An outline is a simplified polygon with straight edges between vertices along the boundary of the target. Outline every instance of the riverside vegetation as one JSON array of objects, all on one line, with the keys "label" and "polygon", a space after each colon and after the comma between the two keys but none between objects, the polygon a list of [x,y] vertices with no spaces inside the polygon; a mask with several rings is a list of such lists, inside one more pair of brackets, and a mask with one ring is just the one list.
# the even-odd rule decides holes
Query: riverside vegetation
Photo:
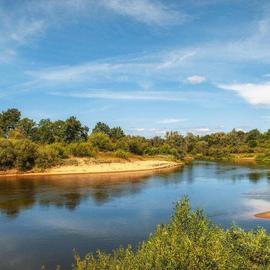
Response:
[{"label": "riverside vegetation", "polygon": [[73,270],[145,270],[149,269],[162,270],[166,269],[170,270],[175,269],[200,270],[263,270],[270,269],[270,235],[266,233],[264,229],[259,229],[247,232],[236,226],[232,226],[230,229],[226,230],[210,222],[201,210],[192,211],[190,207],[189,201],[185,198],[176,205],[175,212],[168,225],[159,225],[153,235],[150,235],[148,240],[140,244],[135,252],[131,247],[117,249],[111,254],[107,254],[100,252],[93,254],[88,254],[82,259],[76,254]]},{"label": "riverside vegetation", "polygon": [[89,128],[85,126],[77,119],[73,116],[65,120],[52,121],[49,119],[42,119],[37,123],[31,119],[27,118],[21,118],[21,112],[15,108],[0,112],[0,170],[16,169],[20,171],[26,171],[34,169],[43,170],[60,164],[66,159],[73,156],[78,157],[95,157],[98,153],[103,152],[111,153],[115,156],[122,159],[128,159],[131,154],[142,156],[153,156],[160,155],[172,158],[177,160],[181,160],[188,156],[198,159],[227,160],[231,160],[239,158],[252,158],[259,162],[270,163],[270,130],[263,133],[256,129],[247,132],[234,130],[228,133],[220,132],[203,136],[199,136],[189,133],[184,136],[175,131],[167,132],[164,138],[157,136],[149,139],[141,136],[135,136],[125,135],[121,127],[115,127],[111,128],[105,123],[98,122],[90,134]]}]

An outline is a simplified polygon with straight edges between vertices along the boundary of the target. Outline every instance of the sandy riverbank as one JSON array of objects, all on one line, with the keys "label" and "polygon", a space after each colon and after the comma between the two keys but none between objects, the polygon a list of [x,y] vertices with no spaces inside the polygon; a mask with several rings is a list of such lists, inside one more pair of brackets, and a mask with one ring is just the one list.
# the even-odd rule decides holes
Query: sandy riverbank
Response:
[{"label": "sandy riverbank", "polygon": [[108,174],[125,173],[146,172],[165,171],[170,169],[174,169],[183,165],[177,162],[162,160],[138,160],[132,161],[110,162],[90,162],[84,159],[80,159],[76,164],[64,165],[59,166],[48,169],[42,172],[36,172],[36,171],[24,173],[11,171],[7,172],[1,172],[0,177],[28,176],[32,176],[61,175],[84,174]]},{"label": "sandy riverbank", "polygon": [[264,212],[256,214],[255,213],[255,217],[261,218],[270,219],[270,211],[266,212]]}]

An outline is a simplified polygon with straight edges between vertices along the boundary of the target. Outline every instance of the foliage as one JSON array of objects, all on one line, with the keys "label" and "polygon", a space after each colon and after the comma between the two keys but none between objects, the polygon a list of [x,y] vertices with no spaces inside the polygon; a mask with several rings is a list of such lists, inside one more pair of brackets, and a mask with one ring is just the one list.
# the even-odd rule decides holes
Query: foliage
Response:
[{"label": "foliage", "polygon": [[11,141],[4,139],[0,139],[0,170],[10,169],[14,167],[16,159],[16,156],[14,147]]},{"label": "foliage", "polygon": [[89,142],[99,151],[105,152],[107,151],[111,151],[113,148],[112,143],[110,137],[106,134],[102,132],[95,132],[91,134],[89,138]]},{"label": "foliage", "polygon": [[245,231],[233,225],[228,231],[218,226],[211,223],[201,210],[192,211],[187,199],[184,199],[176,205],[175,212],[168,225],[159,225],[154,234],[150,236],[148,240],[140,244],[137,250],[134,250],[130,247],[117,249],[111,254],[106,254],[99,251],[95,254],[87,254],[83,259],[76,255],[75,258],[74,270],[124,270],[128,269],[133,270],[145,270],[149,269],[161,270],[166,269],[170,270],[177,269],[195,270],[199,269],[206,270],[257,270],[269,269],[270,265],[270,237],[263,229],[259,229],[252,231]]},{"label": "foliage", "polygon": [[109,136],[110,136],[110,128],[107,124],[100,122],[98,122],[95,126],[92,131],[92,133],[103,133]]},{"label": "foliage", "polygon": [[36,158],[35,164],[38,168],[42,169],[46,169],[58,164],[60,161],[61,160],[56,149],[51,147],[48,144],[47,146],[38,148],[38,152],[37,159]]},{"label": "foliage", "polygon": [[114,154],[115,154],[115,156],[119,158],[126,159],[127,160],[129,156],[128,152],[125,151],[121,149],[117,149],[119,150],[116,150]]},{"label": "foliage", "polygon": [[116,127],[110,128],[107,124],[102,122],[98,122],[95,126],[92,131],[92,133],[103,133],[107,135],[113,140],[115,141],[124,137],[125,136],[124,132],[121,127]]},{"label": "foliage", "polygon": [[[79,157],[88,156],[94,156],[96,151],[107,152],[112,151],[122,153],[131,153],[137,155],[162,155],[179,160],[183,159],[187,156],[193,156],[194,158],[212,160],[228,160],[237,155],[250,154],[257,155],[256,162],[266,163],[270,163],[270,129],[264,133],[256,129],[247,132],[233,129],[230,133],[218,132],[201,136],[188,133],[185,136],[175,131],[167,132],[163,138],[158,136],[151,138],[147,138],[140,136],[134,136],[126,135],[121,127],[112,127],[102,122],[98,122],[93,129],[91,134],[88,133],[89,128],[81,123],[76,117],[72,116],[65,120],[60,120],[52,121],[49,119],[42,119],[37,123],[29,118],[20,118],[21,114],[17,109],[9,109],[0,113],[0,138],[12,139],[11,141],[2,143],[0,155],[1,159],[0,166],[2,170],[16,167],[25,167],[20,165],[26,157],[20,157],[23,150],[15,150],[16,141],[26,141],[34,143],[36,148],[40,148],[37,152],[39,156],[38,160],[34,161],[37,166],[44,167],[52,166],[56,162],[71,155]],[[29,162],[27,168],[33,168],[33,161]],[[30,151],[26,146],[25,151]],[[25,156],[29,155],[25,152]]]},{"label": "foliage", "polygon": [[82,126],[79,120],[78,120],[73,116],[72,116],[65,121],[64,128],[64,132],[63,130],[64,136],[64,141],[68,143],[75,142],[82,140],[86,141],[88,136],[87,134],[88,132],[88,127],[84,126]]},{"label": "foliage", "polygon": [[5,137],[7,136],[9,131],[12,129],[16,128],[17,125],[20,119],[21,114],[18,109],[13,108],[11,109],[6,110],[8,111],[2,111],[4,112],[0,113],[0,128],[2,132]]},{"label": "foliage", "polygon": [[85,142],[81,142],[79,143],[73,143],[68,146],[68,153],[76,157],[93,157],[95,156],[95,152],[92,145],[89,143]]},{"label": "foliage", "polygon": [[15,142],[14,147],[16,156],[16,160],[15,167],[19,170],[24,171],[29,170],[33,168],[35,164],[35,161],[38,155],[38,146],[34,143],[30,141],[25,139],[26,140],[19,140]]}]

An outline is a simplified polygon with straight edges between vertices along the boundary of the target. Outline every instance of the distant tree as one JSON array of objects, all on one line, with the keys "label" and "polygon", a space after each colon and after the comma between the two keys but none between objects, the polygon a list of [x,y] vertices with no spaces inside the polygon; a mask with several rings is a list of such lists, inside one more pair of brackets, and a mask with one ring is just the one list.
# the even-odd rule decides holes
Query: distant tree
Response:
[{"label": "distant tree", "polygon": [[26,118],[22,118],[18,123],[18,128],[21,132],[24,137],[33,140],[34,138],[34,133],[37,131],[36,124],[32,119]]},{"label": "distant tree", "polygon": [[167,132],[165,136],[166,143],[172,148],[173,148],[178,152],[177,156],[179,159],[179,157],[183,158],[186,153],[187,149],[187,145],[185,139],[182,135],[177,132]]},{"label": "distant tree", "polygon": [[54,142],[64,142],[65,140],[66,126],[66,122],[62,120],[58,120],[52,123],[52,131],[54,139]]},{"label": "distant tree", "polygon": [[39,121],[38,128],[36,137],[36,141],[43,143],[51,144],[52,143],[55,141],[53,129],[53,121],[52,123],[50,119],[42,119]]},{"label": "distant tree", "polygon": [[113,140],[119,140],[119,139],[124,137],[125,136],[124,132],[121,127],[115,127],[110,129],[110,133],[109,135],[112,139]]},{"label": "distant tree", "polygon": [[111,151],[113,147],[112,148],[112,143],[109,136],[106,134],[102,132],[95,132],[91,134],[89,138],[89,141],[97,150],[106,152],[107,151]]},{"label": "distant tree", "polygon": [[88,127],[82,125],[80,121],[75,118],[77,117],[72,116],[65,121],[64,130],[64,141],[68,143],[73,142],[84,140],[84,141],[87,140],[88,132]]},{"label": "distant tree", "polygon": [[3,111],[0,114],[0,129],[2,130],[4,137],[7,137],[10,130],[16,128],[21,116],[21,115],[20,111],[14,108]]},{"label": "distant tree", "polygon": [[92,132],[93,133],[101,132],[107,134],[109,136],[110,136],[111,130],[109,126],[105,123],[101,122],[98,122],[93,129]]}]

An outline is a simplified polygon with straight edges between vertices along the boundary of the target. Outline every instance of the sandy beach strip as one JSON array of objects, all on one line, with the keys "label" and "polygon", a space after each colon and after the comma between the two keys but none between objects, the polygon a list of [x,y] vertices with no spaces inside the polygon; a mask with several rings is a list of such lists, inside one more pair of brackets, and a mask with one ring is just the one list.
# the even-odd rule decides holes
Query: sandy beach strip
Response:
[{"label": "sandy beach strip", "polygon": [[136,160],[138,161],[116,162],[100,163],[96,163],[73,165],[64,165],[51,168],[46,170],[42,172],[28,172],[24,173],[18,172],[3,172],[0,177],[28,176],[35,176],[58,175],[86,174],[109,174],[141,172],[145,172],[166,171],[170,169],[173,169],[182,167],[182,164],[177,162],[161,160]]},{"label": "sandy beach strip", "polygon": [[256,214],[255,213],[255,217],[267,219],[270,219],[270,211],[266,211],[268,212],[264,212]]}]

